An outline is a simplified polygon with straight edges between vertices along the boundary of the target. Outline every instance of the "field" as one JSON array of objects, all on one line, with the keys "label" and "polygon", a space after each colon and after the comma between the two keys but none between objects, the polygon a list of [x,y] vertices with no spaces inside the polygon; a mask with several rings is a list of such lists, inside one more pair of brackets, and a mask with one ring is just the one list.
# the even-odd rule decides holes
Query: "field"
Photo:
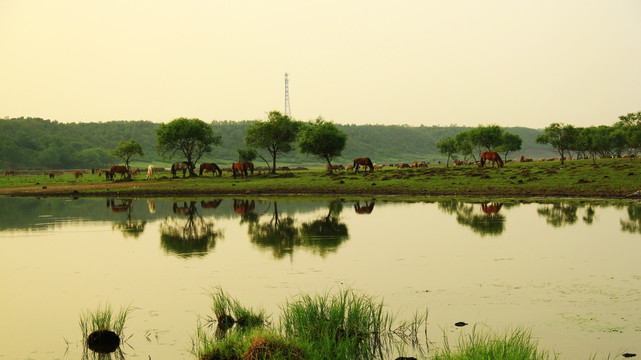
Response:
[{"label": "field", "polygon": [[111,181],[85,170],[83,176],[75,178],[72,171],[57,172],[54,178],[50,178],[47,171],[18,171],[16,175],[0,174],[0,195],[29,196],[169,196],[202,195],[285,195],[289,194],[378,196],[393,195],[416,197],[447,196],[508,197],[571,197],[630,198],[641,197],[637,192],[641,189],[641,159],[598,159],[595,164],[590,160],[568,160],[563,165],[558,161],[520,163],[511,161],[502,168],[480,168],[474,165],[448,166],[444,164],[430,165],[426,168],[410,168],[402,169],[387,167],[372,173],[340,171],[329,174],[322,168],[294,169],[290,172],[280,171],[276,174],[268,174],[264,171],[257,171],[246,179],[239,177],[235,179],[227,171],[220,177],[207,173],[200,177],[174,178],[165,170],[157,171],[153,180],[145,180],[145,173],[141,172],[129,180]]}]

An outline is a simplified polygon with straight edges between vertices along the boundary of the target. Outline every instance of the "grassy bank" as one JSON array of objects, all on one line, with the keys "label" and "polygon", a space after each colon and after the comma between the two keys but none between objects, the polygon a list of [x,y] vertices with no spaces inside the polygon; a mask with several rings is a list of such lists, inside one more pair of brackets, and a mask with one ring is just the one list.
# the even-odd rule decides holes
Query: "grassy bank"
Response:
[{"label": "grassy bank", "polygon": [[71,172],[59,173],[53,178],[44,175],[44,171],[22,172],[18,175],[0,176],[0,195],[34,196],[39,195],[112,196],[159,196],[227,194],[266,195],[293,194],[319,195],[323,194],[362,195],[448,196],[571,197],[591,197],[614,198],[639,197],[635,193],[641,189],[641,159],[600,159],[594,164],[589,160],[566,161],[563,165],[558,161],[521,163],[515,162],[507,163],[504,168],[479,168],[473,165],[447,167],[443,164],[413,169],[383,168],[372,173],[340,171],[330,175],[320,168],[270,174],[256,172],[247,179],[234,179],[230,173],[223,173],[223,177],[212,177],[210,172],[200,177],[172,179],[169,172],[159,172],[153,180],[145,180],[144,172],[137,175],[130,181],[106,181],[104,177],[88,173],[76,179]]}]

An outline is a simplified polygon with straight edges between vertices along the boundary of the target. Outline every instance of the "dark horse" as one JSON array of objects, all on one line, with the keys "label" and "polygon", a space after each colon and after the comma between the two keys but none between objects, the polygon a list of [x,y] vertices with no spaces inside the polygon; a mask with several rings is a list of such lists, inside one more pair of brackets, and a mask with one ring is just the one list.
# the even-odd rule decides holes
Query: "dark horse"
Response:
[{"label": "dark horse", "polygon": [[370,202],[365,201],[365,206],[361,206],[359,202],[358,201],[354,204],[355,212],[358,214],[370,214],[373,210],[375,203],[374,201]]},{"label": "dark horse", "polygon": [[177,162],[173,164],[172,163],[171,169],[172,177],[175,178],[178,176],[176,174],[178,170],[182,170],[183,176],[184,179],[186,172],[186,171],[190,171],[191,174],[191,170],[192,167],[190,162]]},{"label": "dark horse", "polygon": [[253,175],[254,170],[254,166],[253,162],[246,162],[244,163],[247,170],[248,171]]},{"label": "dark horse", "polygon": [[232,166],[233,176],[235,180],[237,173],[239,173],[242,175],[244,175],[244,178],[247,178],[247,168],[246,163],[240,162],[238,163],[233,163]]},{"label": "dark horse", "polygon": [[486,161],[489,161],[488,160],[492,162],[492,167],[494,167],[495,162],[497,162],[499,168],[503,168],[504,164],[501,158],[497,152],[490,152],[489,151],[481,153],[480,161],[481,163],[481,167],[485,167]]},{"label": "dark horse", "polygon": [[222,176],[222,171],[217,164],[213,163],[202,163],[200,166],[200,170],[199,175],[201,175],[202,176],[204,171],[207,170],[212,172],[212,176],[214,176],[215,172],[218,172],[218,176]]},{"label": "dark horse", "polygon": [[358,158],[354,159],[354,161],[353,166],[355,171],[358,171],[359,167],[362,166],[366,171],[369,166],[370,172],[374,172],[374,167],[372,161],[367,157],[361,157],[363,158]]}]

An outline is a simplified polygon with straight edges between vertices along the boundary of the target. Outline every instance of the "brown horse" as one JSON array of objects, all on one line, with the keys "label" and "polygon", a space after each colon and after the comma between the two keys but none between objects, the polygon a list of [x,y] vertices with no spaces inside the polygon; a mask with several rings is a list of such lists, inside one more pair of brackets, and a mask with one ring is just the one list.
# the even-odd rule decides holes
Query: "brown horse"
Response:
[{"label": "brown horse", "polygon": [[499,212],[502,207],[503,203],[492,203],[490,204],[486,203],[482,203],[481,205],[481,209],[484,213],[489,215],[496,214]]},{"label": "brown horse", "polygon": [[108,200],[107,201],[107,205],[111,210],[111,211],[115,213],[126,212],[130,209],[132,203],[132,199],[122,199],[120,205],[116,205],[114,201],[114,199],[110,199]]},{"label": "brown horse", "polygon": [[481,163],[481,167],[485,167],[485,164],[488,160],[492,162],[492,167],[494,167],[495,162],[497,162],[499,168],[503,168],[504,164],[501,158],[497,152],[492,152],[488,151],[486,152],[482,152],[481,155],[480,159]]},{"label": "brown horse", "polygon": [[363,158],[358,158],[354,159],[353,166],[355,171],[357,172],[360,166],[364,166],[363,167],[366,171],[369,166],[370,172],[374,172],[374,167],[372,162],[370,158],[366,157],[361,157]]},{"label": "brown horse", "polygon": [[249,171],[252,176],[254,171],[254,166],[253,162],[246,162],[244,163],[247,170],[248,171]]},{"label": "brown horse", "polygon": [[74,170],[74,172],[73,173],[75,178],[81,177],[83,176],[83,172],[80,170]]},{"label": "brown horse", "polygon": [[255,210],[255,204],[254,200],[242,200],[234,199],[234,201],[233,208],[235,213],[242,215],[246,214]]},{"label": "brown horse", "polygon": [[49,172],[48,175],[50,179],[53,178],[55,178],[55,173],[53,172]]},{"label": "brown horse", "polygon": [[175,201],[173,204],[173,213],[179,215],[190,215],[193,210],[195,210],[195,202],[193,201],[192,200],[188,206],[186,202],[183,202],[183,206],[179,206]]},{"label": "brown horse", "polygon": [[201,201],[201,207],[204,209],[214,209],[218,207],[223,200],[221,199],[216,199],[218,200]]},{"label": "brown horse", "polygon": [[373,200],[371,203],[365,202],[365,206],[361,206],[359,202],[358,201],[354,204],[355,212],[358,214],[370,214],[373,210],[375,203]]},{"label": "brown horse", "polygon": [[127,176],[130,177],[130,173],[126,166],[122,166],[114,165],[110,167],[109,171],[109,175],[108,177],[112,180],[114,179],[114,175],[118,173],[121,175],[121,180],[125,175],[129,175]]},{"label": "brown horse", "polygon": [[218,173],[218,177],[222,176],[222,171],[218,166],[217,164],[213,163],[202,163],[200,166],[200,170],[199,175],[203,176],[204,171],[210,171],[212,172],[212,176],[214,176],[217,171]]},{"label": "brown horse", "polygon": [[238,163],[233,163],[232,166],[233,176],[235,180],[237,174],[239,173],[244,176],[245,180],[248,176],[246,163],[240,162]]}]

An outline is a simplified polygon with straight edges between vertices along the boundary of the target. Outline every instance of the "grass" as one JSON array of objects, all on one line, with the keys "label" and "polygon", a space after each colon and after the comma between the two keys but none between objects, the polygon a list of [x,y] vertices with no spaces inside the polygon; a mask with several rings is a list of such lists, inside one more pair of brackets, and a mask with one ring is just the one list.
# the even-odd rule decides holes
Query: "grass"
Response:
[{"label": "grass", "polygon": [[[71,173],[59,174],[53,179],[43,175],[43,171],[12,176],[0,175],[0,194],[29,195],[78,195],[109,196],[117,192],[122,196],[165,196],[211,194],[309,194],[436,196],[488,196],[543,197],[551,196],[623,198],[640,190],[641,159],[598,159],[595,165],[589,160],[570,160],[561,165],[559,161],[521,163],[517,162],[507,163],[504,168],[479,168],[473,165],[447,167],[443,164],[431,165],[427,168],[403,169],[387,167],[371,173],[336,172],[330,176],[322,169],[297,170],[287,173],[250,175],[248,179],[234,178],[227,172],[221,177],[213,177],[208,173],[201,177],[172,179],[169,172],[158,172],[154,180],[146,181],[144,172],[136,175],[131,182],[123,181],[109,182],[95,174],[86,174],[76,180]],[[100,188],[88,189],[73,188],[81,185],[104,185]],[[31,190],[11,190],[17,187],[31,187]]]},{"label": "grass", "polygon": [[[444,347],[435,351],[431,358],[433,360],[476,360],[481,359],[504,360],[546,360],[551,358],[549,353],[538,348],[538,344],[532,337],[530,331],[525,330],[518,328],[512,331],[507,331],[503,334],[498,334],[488,330],[480,331],[476,325],[470,334],[461,335],[458,345],[454,351],[450,346],[445,335]],[[556,354],[552,358],[556,360]]]},{"label": "grass", "polygon": [[81,314],[79,323],[84,339],[86,339],[91,332],[103,330],[109,330],[115,332],[120,338],[122,336],[126,321],[133,310],[130,306],[124,307],[116,314],[108,303],[92,311],[87,310]]},{"label": "grass", "polygon": [[[412,322],[403,322],[396,326],[393,316],[384,311],[383,303],[361,293],[348,289],[316,296],[302,295],[284,304],[278,328],[271,328],[266,326],[236,327],[224,334],[211,335],[205,326],[199,326],[194,341],[195,352],[200,360],[227,359],[381,359],[391,351],[408,348],[402,346],[390,348],[391,344],[403,343],[408,339],[414,339],[411,345],[417,345],[418,329],[426,324],[427,314],[415,317]],[[212,309],[216,316],[229,313],[236,302],[218,288],[212,295],[213,299]],[[413,351],[421,351],[412,346]],[[397,341],[389,341],[392,337]]]}]

